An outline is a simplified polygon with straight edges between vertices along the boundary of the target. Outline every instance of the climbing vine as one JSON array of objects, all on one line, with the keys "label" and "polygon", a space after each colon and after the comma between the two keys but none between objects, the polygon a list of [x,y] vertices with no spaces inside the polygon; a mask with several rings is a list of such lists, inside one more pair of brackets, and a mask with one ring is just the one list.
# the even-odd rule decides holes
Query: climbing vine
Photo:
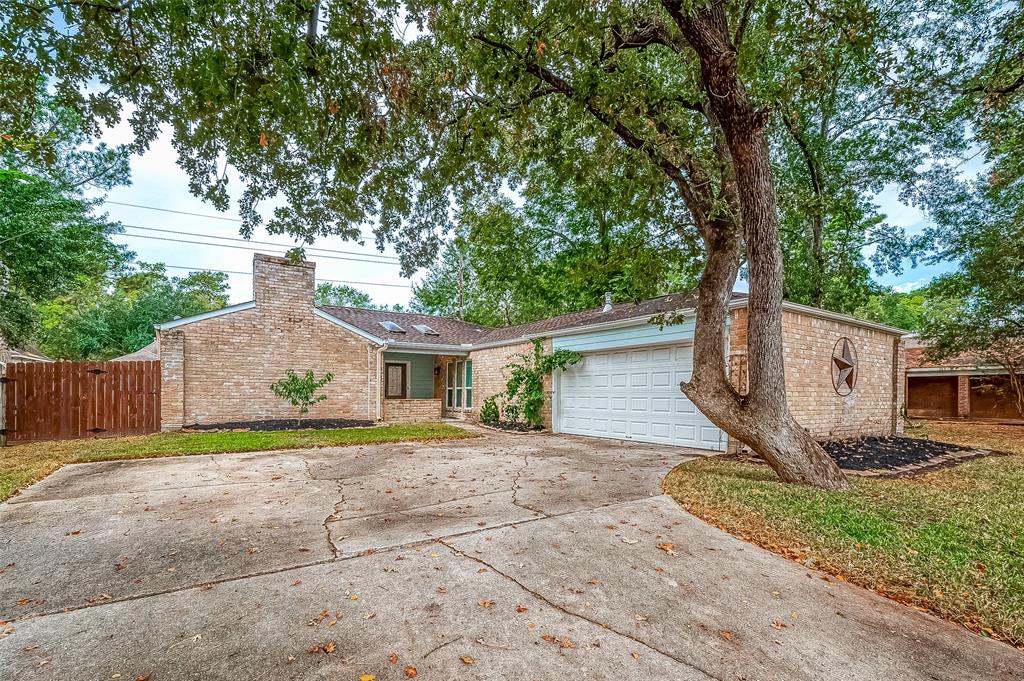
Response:
[{"label": "climbing vine", "polygon": [[542,411],[546,395],[544,388],[544,378],[556,370],[563,370],[579,362],[583,358],[578,352],[566,350],[557,350],[551,353],[545,353],[541,341],[538,339],[533,341],[533,351],[519,355],[504,368],[511,372],[504,392],[485,402],[481,410],[481,420],[503,421],[517,425],[524,425],[535,428],[543,425]]}]

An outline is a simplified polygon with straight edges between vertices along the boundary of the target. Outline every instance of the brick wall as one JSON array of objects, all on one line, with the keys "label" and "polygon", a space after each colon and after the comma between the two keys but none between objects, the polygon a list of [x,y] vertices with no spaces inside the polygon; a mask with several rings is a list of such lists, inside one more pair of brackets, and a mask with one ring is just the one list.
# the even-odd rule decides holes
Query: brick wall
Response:
[{"label": "brick wall", "polygon": [[957,417],[966,418],[970,417],[970,376],[966,374],[961,374],[957,376]]},{"label": "brick wall", "polygon": [[[788,404],[796,420],[818,438],[839,438],[866,435],[887,435],[901,430],[902,424],[899,418],[904,398],[902,375],[903,349],[898,337],[889,333],[793,311],[783,311],[783,342]],[[847,397],[837,394],[832,383],[831,358],[837,341],[843,337],[850,339],[857,354],[858,370],[855,389]],[[739,365],[739,358],[746,359],[746,308],[733,311],[730,333],[730,366]],[[745,390],[747,380],[744,374],[742,382]]]},{"label": "brick wall", "polygon": [[311,408],[307,418],[332,418],[377,419],[377,347],[355,334],[315,315],[313,303],[315,272],[313,263],[294,265],[282,258],[259,255],[254,257],[255,307],[161,331],[162,391],[162,413],[164,429],[194,424],[296,417],[296,409],[270,392],[269,384],[283,377],[289,368],[300,374],[312,369],[318,377],[329,371],[335,377],[322,391],[329,397]]},{"label": "brick wall", "polygon": [[[504,367],[515,359],[517,355],[533,353],[533,342],[524,342],[511,345],[483,349],[470,352],[468,359],[472,360],[474,389],[473,406],[469,416],[478,421],[480,407],[487,398],[504,391],[509,374]],[[544,389],[547,395],[542,412],[545,427],[552,428],[551,403],[552,388],[550,375],[544,379]],[[551,339],[544,339],[541,344],[545,353],[551,353]]]},{"label": "brick wall", "polygon": [[383,404],[383,420],[392,423],[400,423],[440,421],[442,417],[442,399],[384,399]]}]

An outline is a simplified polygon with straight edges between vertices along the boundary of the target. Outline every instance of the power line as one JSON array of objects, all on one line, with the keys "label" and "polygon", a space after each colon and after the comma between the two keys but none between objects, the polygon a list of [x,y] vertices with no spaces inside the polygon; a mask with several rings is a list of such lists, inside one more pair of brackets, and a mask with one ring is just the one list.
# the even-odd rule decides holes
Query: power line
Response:
[{"label": "power line", "polygon": [[[226,240],[235,242],[257,244],[282,248],[292,248],[297,246],[284,244],[231,237],[204,234],[184,231],[147,227],[135,225],[123,225],[127,228],[180,235],[186,235],[204,238]],[[348,255],[353,255],[376,258],[396,262],[400,261],[397,257],[384,255],[371,254],[310,246],[306,249]]]},{"label": "power line", "polygon": [[[114,236],[138,238],[170,242],[209,246],[241,250],[254,251],[258,252],[264,250],[259,248],[250,248],[242,246],[237,246],[229,244],[221,244],[154,236],[138,234],[123,233],[112,235]],[[361,262],[384,265],[394,265],[399,264],[377,260],[372,260],[348,257],[314,254],[318,258],[346,261]]]},{"label": "power line", "polygon": [[142,205],[138,204],[121,202],[103,199],[103,203],[137,208],[155,211],[200,217],[219,220],[241,223],[241,219],[209,214],[204,214]]},{"label": "power line", "polygon": [[[241,219],[216,215],[197,213],[132,203],[121,202],[105,199],[101,199],[102,203],[138,208],[153,211],[184,215],[207,218],[238,223],[243,223]],[[359,236],[364,239],[374,239],[374,235],[361,235]]]},{"label": "power line", "polygon": [[[212,268],[190,267],[164,264],[163,266],[170,269],[175,269],[196,272],[200,271],[207,272],[217,272],[229,274],[248,276],[253,276],[253,272],[227,270]],[[324,282],[342,284],[372,286],[378,286],[400,288],[410,288],[410,285],[404,284],[395,284],[372,282],[355,281],[317,278],[317,281]]]}]

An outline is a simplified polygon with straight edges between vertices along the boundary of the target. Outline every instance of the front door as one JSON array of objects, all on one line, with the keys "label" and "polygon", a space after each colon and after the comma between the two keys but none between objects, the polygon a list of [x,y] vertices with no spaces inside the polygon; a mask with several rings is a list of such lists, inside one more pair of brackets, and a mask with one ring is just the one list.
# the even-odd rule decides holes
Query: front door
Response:
[{"label": "front door", "polygon": [[407,377],[408,365],[404,363],[385,363],[385,397],[388,399],[407,399]]}]

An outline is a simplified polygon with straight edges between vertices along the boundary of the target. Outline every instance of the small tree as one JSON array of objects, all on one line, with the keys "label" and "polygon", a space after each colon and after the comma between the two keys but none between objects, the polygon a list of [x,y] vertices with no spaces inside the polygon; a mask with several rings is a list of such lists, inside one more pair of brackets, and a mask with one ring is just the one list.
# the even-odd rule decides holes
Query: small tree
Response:
[{"label": "small tree", "polygon": [[520,361],[508,364],[505,368],[511,370],[511,376],[506,384],[504,412],[508,419],[517,422],[521,416],[529,426],[537,427],[543,424],[541,413],[546,396],[543,386],[543,378],[557,369],[563,370],[579,362],[583,358],[580,353],[567,350],[558,350],[549,354],[545,354],[540,340],[534,339],[533,344],[533,352],[517,356]]},{"label": "small tree", "polygon": [[270,385],[270,389],[276,396],[289,401],[292,406],[297,407],[299,411],[298,422],[301,427],[302,416],[309,412],[310,407],[327,399],[327,395],[323,393],[317,394],[317,392],[333,379],[333,374],[329,372],[325,373],[323,377],[318,379],[312,370],[308,370],[303,377],[300,377],[290,368],[286,373],[286,377]]}]

